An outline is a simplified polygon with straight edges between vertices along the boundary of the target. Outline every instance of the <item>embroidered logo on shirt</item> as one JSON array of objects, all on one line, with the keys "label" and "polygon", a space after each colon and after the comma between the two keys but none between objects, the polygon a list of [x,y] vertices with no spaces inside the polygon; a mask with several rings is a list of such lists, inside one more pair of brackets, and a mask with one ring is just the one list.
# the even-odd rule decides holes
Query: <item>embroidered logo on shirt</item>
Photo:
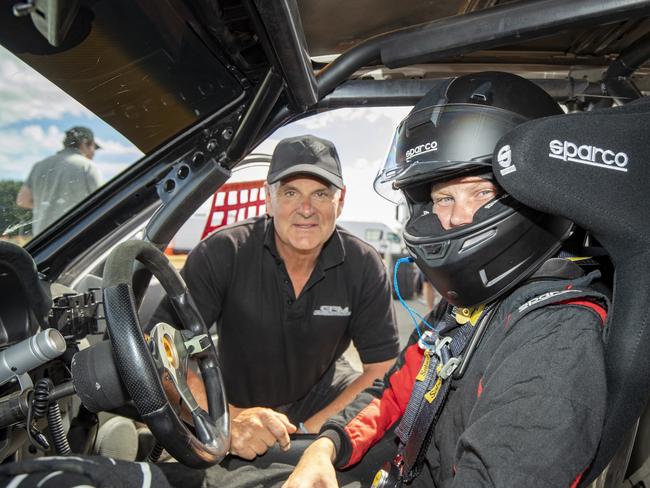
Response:
[{"label": "embroidered logo on shirt", "polygon": [[318,316],[349,316],[352,314],[348,306],[344,308],[340,306],[334,305],[323,305],[318,309],[314,310],[313,315]]}]

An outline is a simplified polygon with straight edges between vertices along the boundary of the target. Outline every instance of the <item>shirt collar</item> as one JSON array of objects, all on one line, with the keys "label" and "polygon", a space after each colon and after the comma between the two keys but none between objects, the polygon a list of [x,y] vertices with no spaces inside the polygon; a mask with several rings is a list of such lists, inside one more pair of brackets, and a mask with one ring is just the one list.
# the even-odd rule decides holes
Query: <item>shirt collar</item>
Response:
[{"label": "shirt collar", "polygon": [[72,153],[81,154],[81,152],[79,148],[75,147],[65,147],[58,152],[60,153]]},{"label": "shirt collar", "polygon": [[[332,235],[325,243],[318,258],[317,263],[325,270],[343,263],[345,257],[345,253],[337,227]],[[276,260],[281,260],[281,257],[277,249],[275,241],[275,231],[272,217],[265,215],[264,220],[265,231],[264,240],[264,245]]]}]

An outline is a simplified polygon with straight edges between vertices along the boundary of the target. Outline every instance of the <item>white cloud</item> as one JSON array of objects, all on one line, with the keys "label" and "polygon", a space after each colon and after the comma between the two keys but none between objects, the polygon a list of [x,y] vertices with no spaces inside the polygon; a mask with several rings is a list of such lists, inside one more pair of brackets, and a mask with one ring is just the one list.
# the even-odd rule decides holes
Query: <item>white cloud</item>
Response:
[{"label": "white cloud", "polygon": [[375,123],[382,117],[386,117],[391,120],[393,127],[396,127],[399,123],[410,111],[410,107],[368,107],[366,108],[344,108],[321,113],[315,116],[304,118],[294,123],[295,126],[304,128],[308,130],[319,130],[328,128],[338,123],[356,121],[371,124]]},{"label": "white cloud", "polygon": [[0,46],[0,100],[2,100],[2,110],[0,110],[0,126],[11,123],[35,119],[60,119],[66,115],[82,118],[93,117],[92,113],[45,78]]},{"label": "white cloud", "polygon": [[276,138],[269,138],[264,141],[252,151],[252,153],[265,154],[272,154],[275,147],[280,140]]},{"label": "white cloud", "polygon": [[395,216],[396,206],[378,195],[374,190],[373,185],[376,170],[380,161],[369,161],[362,159],[357,159],[353,165],[346,167],[345,177],[347,189],[345,205],[340,219],[356,221],[378,221],[383,222],[392,227],[398,226]]},{"label": "white cloud", "polygon": [[20,132],[24,138],[32,143],[54,152],[60,150],[62,146],[62,142],[64,138],[64,133],[57,127],[53,125],[48,126],[46,130],[40,125],[30,125],[24,127]]},{"label": "white cloud", "polygon": [[131,157],[134,162],[142,157],[145,154],[136,147],[132,145],[127,145],[117,141],[107,140],[101,138],[97,138],[97,142],[101,147],[100,151],[97,155],[107,156]]}]

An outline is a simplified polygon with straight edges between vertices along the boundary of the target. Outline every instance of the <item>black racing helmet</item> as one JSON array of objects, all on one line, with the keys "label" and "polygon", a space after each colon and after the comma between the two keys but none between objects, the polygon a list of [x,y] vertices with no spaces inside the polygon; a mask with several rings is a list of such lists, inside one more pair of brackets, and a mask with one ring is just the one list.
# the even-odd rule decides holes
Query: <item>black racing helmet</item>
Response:
[{"label": "black racing helmet", "polygon": [[[375,189],[382,195],[394,200],[396,190],[404,196],[409,209],[409,217],[404,229],[404,240],[419,267],[445,299],[456,306],[469,307],[492,301],[532,274],[546,259],[557,252],[572,230],[572,223],[563,218],[542,213],[524,206],[501,190],[497,196],[477,211],[471,224],[445,231],[434,212],[430,194],[432,185],[462,176],[479,176],[493,180],[492,154],[499,139],[517,125],[531,119],[563,113],[559,105],[542,89],[530,81],[512,74],[497,72],[486,72],[458,77],[428,92],[413,109],[397,129],[384,166],[375,179]],[[507,150],[502,150],[494,167],[501,171],[511,171],[516,166]]]}]

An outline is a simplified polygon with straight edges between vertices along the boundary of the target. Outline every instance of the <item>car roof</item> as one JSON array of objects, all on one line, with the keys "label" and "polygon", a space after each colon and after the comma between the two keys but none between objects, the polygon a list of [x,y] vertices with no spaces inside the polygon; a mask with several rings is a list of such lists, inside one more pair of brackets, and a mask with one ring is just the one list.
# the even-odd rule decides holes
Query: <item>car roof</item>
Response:
[{"label": "car roof", "polygon": [[[342,0],[301,0],[297,4],[309,54],[312,59],[330,59],[374,36],[456,16],[467,16],[493,7],[523,3],[515,0],[449,0],[442,2],[426,0],[406,0],[399,2],[388,0],[358,0],[353,2]],[[441,59],[436,63],[444,65],[437,71],[442,73],[452,65],[458,70],[465,70],[462,65],[533,65],[531,69],[540,70],[542,65],[558,67],[576,65],[599,67],[606,67],[613,58],[650,30],[650,25],[643,18],[636,17],[584,27],[567,28],[543,37],[520,42],[515,42],[490,49],[481,49],[465,55]]]}]

